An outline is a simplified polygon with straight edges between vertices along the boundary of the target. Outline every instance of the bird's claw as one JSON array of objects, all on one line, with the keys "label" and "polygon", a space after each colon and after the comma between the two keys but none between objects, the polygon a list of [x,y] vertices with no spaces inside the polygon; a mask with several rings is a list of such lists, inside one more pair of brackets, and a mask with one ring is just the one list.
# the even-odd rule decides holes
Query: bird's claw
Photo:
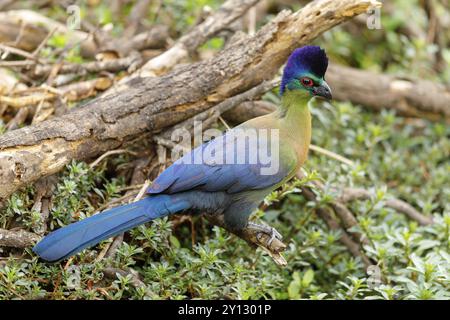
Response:
[{"label": "bird's claw", "polygon": [[270,226],[271,230],[270,239],[268,240],[267,244],[269,247],[275,238],[276,238],[281,241],[282,240],[282,236],[275,228],[271,227]]},{"label": "bird's claw", "polygon": [[[269,236],[269,238],[266,243],[266,246],[269,247],[275,239],[275,238],[281,241],[282,239],[282,235],[274,228],[270,226],[257,224],[252,222],[248,222],[248,227],[255,230],[259,232],[261,232]],[[258,240],[261,240],[261,237],[258,233]]]}]

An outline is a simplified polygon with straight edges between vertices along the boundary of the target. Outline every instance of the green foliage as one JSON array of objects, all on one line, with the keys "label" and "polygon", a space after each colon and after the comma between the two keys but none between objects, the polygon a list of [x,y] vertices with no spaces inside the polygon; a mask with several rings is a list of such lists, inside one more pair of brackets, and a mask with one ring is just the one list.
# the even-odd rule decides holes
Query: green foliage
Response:
[{"label": "green foliage", "polygon": [[[197,217],[192,217],[192,223],[175,224],[173,218],[157,220],[129,231],[114,256],[97,260],[100,253],[113,240],[108,240],[93,248],[85,251],[66,262],[54,264],[42,263],[29,249],[25,253],[7,248],[0,252],[0,299],[261,299],[450,299],[450,162],[450,127],[443,122],[413,121],[399,117],[392,110],[374,114],[352,103],[334,102],[313,105],[313,143],[355,161],[353,168],[312,151],[305,168],[308,173],[306,179],[293,181],[266,197],[267,209],[258,211],[251,219],[266,221],[282,233],[288,246],[284,255],[289,265],[281,269],[260,249],[255,250],[239,239]],[[381,32],[365,30],[362,37],[355,38],[341,26],[325,34],[320,43],[335,60],[358,67],[432,79],[450,80],[449,70],[439,74],[429,72],[432,68],[429,53],[431,46],[404,36],[396,31],[407,22],[405,16],[399,13],[392,15],[382,15],[383,41],[376,41]],[[53,195],[48,228],[52,230],[87,217],[123,195],[126,178],[120,174],[111,174],[109,167],[117,168],[129,159],[120,156],[108,158],[93,169],[83,162],[73,162],[60,174]],[[363,252],[378,263],[366,271],[360,259],[353,257],[339,241],[340,232],[329,229],[315,213],[317,206],[327,207],[338,195],[334,187],[361,187],[370,191],[370,199],[348,203],[359,223],[356,229],[368,239]],[[33,209],[35,189],[30,187],[12,195],[0,213],[0,228],[21,227],[31,231],[40,228],[41,218]],[[195,22],[203,5],[218,6],[218,0],[193,1],[165,0],[157,17],[149,15],[149,21],[161,23],[172,22],[172,33],[182,33]],[[384,204],[392,197],[403,199],[434,220],[433,225],[421,226]],[[102,26],[113,21],[110,10],[104,5],[95,10],[91,10],[82,2],[82,16],[95,15]],[[300,187],[319,179],[325,186],[323,191],[315,190],[318,203],[309,202],[301,194]],[[418,8],[417,1],[398,0],[394,2],[410,11],[419,26],[424,27],[424,12]],[[67,46],[67,38],[56,34],[48,41],[51,47],[61,49]],[[219,51],[224,44],[220,38],[212,38],[203,48]],[[108,267],[119,268],[129,273],[108,278],[103,271]],[[82,62],[76,46],[66,54],[71,62]],[[264,99],[277,103],[278,96],[273,92],[264,95]],[[125,15],[114,24],[114,32],[120,32]],[[44,49],[41,55],[54,59],[53,51]],[[450,50],[444,47],[443,54],[446,61],[450,62]],[[65,14],[55,9],[54,16]],[[0,133],[6,130],[1,122]]]},{"label": "green foliage", "polygon": [[[70,264],[78,270],[80,277],[76,288],[70,287],[60,273],[68,268],[64,263],[52,265],[38,262],[35,256],[20,258],[11,255],[0,267],[0,298],[54,298],[77,299],[92,298],[115,299],[182,299],[186,298],[289,299],[426,299],[449,298],[450,234],[450,216],[448,212],[449,184],[448,170],[449,128],[442,124],[425,122],[419,136],[416,128],[390,112],[374,114],[347,103],[333,102],[333,106],[327,104],[314,106],[314,143],[352,159],[358,163],[355,169],[312,152],[306,166],[309,175],[301,181],[295,180],[266,198],[269,209],[256,215],[274,226],[286,237],[289,247],[285,254],[289,266],[280,269],[262,250],[255,251],[240,240],[219,228],[209,229],[200,219],[194,218],[196,236],[195,245],[191,243],[190,227],[183,225],[174,229],[170,219],[160,219],[130,231],[114,257],[95,262],[96,256],[110,240],[75,257]],[[119,196],[123,180],[105,177],[106,162],[93,170],[81,162],[72,162],[61,175],[54,193],[54,205],[51,211],[51,228],[59,227],[90,215],[101,205]],[[324,193],[316,190],[320,205],[325,205],[337,196],[330,186],[355,186],[369,188],[371,199],[352,203],[351,208],[357,215],[361,231],[370,241],[364,248],[367,255],[378,261],[379,279],[367,274],[360,260],[353,257],[339,241],[339,232],[331,231],[314,213],[315,204],[304,200],[298,188],[319,178],[326,186]],[[31,188],[13,195],[1,215],[2,224],[25,220],[32,224],[31,209],[34,192]],[[434,218],[434,225],[422,227],[384,205],[385,201],[393,196],[404,199]],[[143,287],[135,284],[131,275],[111,280],[104,277],[101,269],[108,265],[126,270],[133,269],[140,275]]]}]

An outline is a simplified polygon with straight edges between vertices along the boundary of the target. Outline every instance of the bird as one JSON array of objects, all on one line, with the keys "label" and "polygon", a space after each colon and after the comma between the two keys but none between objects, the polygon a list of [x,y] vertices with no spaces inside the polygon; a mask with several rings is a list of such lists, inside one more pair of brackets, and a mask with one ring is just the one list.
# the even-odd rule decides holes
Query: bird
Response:
[{"label": "bird", "polygon": [[324,50],[318,46],[307,45],[293,50],[284,67],[279,89],[280,103],[276,110],[272,113],[251,119],[227,131],[222,135],[193,149],[177,160],[157,177],[146,191],[146,196],[141,200],[104,211],[58,229],[50,233],[34,246],[33,251],[44,260],[50,262],[57,262],[72,256],[109,238],[115,236],[147,222],[173,214],[187,212],[192,213],[221,214],[228,229],[237,231],[247,228],[269,235],[268,245],[274,238],[282,239],[281,235],[272,227],[252,222],[249,218],[266,196],[295,176],[306,160],[311,139],[311,118],[309,102],[316,97],[328,100],[332,99],[331,89],[325,80],[325,75],[328,65],[328,58]]}]

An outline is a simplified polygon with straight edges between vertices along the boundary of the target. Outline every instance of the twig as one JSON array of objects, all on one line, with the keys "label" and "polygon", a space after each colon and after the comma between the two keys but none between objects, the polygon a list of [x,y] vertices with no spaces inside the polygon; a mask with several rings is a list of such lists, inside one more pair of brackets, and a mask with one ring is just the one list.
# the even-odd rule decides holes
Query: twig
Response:
[{"label": "twig", "polygon": [[21,60],[19,61],[0,61],[0,67],[22,67],[26,66],[35,65],[36,63],[36,62],[28,60]]},{"label": "twig", "polygon": [[147,12],[151,2],[150,0],[139,0],[133,7],[128,17],[127,18],[127,26],[123,33],[125,37],[129,37],[133,36],[136,32],[141,21],[147,14]]},{"label": "twig", "polygon": [[50,213],[51,199],[53,190],[57,181],[57,177],[54,175],[48,177],[42,178],[36,182],[35,186],[36,188],[36,192],[34,198],[34,202],[32,210],[40,213],[41,217],[41,221],[39,223],[39,227],[33,227],[33,231],[39,235],[43,235],[47,230],[47,221]]},{"label": "twig", "polygon": [[[127,57],[112,60],[100,61],[89,62],[81,64],[70,64],[66,63],[61,66],[58,72],[60,74],[74,73],[78,74],[91,73],[97,73],[103,71],[114,72],[118,72],[127,69],[131,67],[140,65],[142,61],[141,56],[137,52],[133,52]],[[38,65],[33,72],[33,76],[39,77],[46,76],[51,72],[53,66],[47,65]]]},{"label": "twig", "polygon": [[340,155],[329,150],[323,148],[316,145],[311,144],[309,148],[311,150],[324,155],[330,158],[334,159],[343,163],[354,168],[355,164],[353,161],[346,158]]},{"label": "twig", "polygon": [[15,108],[19,109],[20,108],[32,105],[36,105],[42,102],[43,101],[53,100],[56,96],[55,94],[51,93],[37,93],[39,94],[28,95],[30,96],[16,97],[0,96],[0,103],[3,103]]},{"label": "twig", "polygon": [[18,48],[8,46],[0,43],[0,52],[3,51],[18,55],[30,60],[34,61],[35,63],[40,61],[42,60],[38,58],[32,54]]},{"label": "twig", "polygon": [[20,108],[15,115],[14,118],[9,121],[5,127],[7,128],[7,132],[8,131],[14,130],[20,127],[25,121],[29,113],[29,108]]},{"label": "twig", "polygon": [[[414,207],[402,200],[394,198],[391,198],[385,201],[385,206],[393,209],[408,216],[411,219],[416,221],[422,225],[428,225],[433,223],[433,219],[424,215],[415,209]],[[345,203],[350,202],[356,200],[366,200],[371,199],[371,195],[369,191],[361,188],[345,188],[340,196],[340,200]]]},{"label": "twig", "polygon": [[118,149],[114,150],[111,150],[106,152],[95,160],[95,161],[90,164],[90,168],[94,168],[96,166],[104,159],[109,156],[114,155],[120,154],[127,153],[134,155],[136,155],[136,153],[126,149]]},{"label": "twig", "polygon": [[134,202],[140,200],[144,195],[146,191],[149,187],[151,183],[151,181],[147,179],[141,188],[139,192],[136,196],[134,200]]},{"label": "twig", "polygon": [[31,55],[36,58],[39,54],[42,49],[46,44],[48,41],[54,34],[58,29],[58,25],[51,30],[41,42],[38,46],[33,52]]}]

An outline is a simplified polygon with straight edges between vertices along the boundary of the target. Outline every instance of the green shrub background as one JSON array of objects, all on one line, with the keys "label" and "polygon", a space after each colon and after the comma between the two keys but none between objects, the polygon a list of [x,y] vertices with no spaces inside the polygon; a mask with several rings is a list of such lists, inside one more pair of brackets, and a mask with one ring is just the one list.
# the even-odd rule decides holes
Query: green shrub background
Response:
[{"label": "green shrub background", "polygon": [[[73,258],[67,263],[48,264],[40,262],[30,250],[0,249],[0,299],[261,299],[450,299],[450,161],[450,127],[443,121],[413,120],[397,116],[393,111],[373,112],[347,102],[334,101],[313,106],[313,143],[355,161],[355,167],[351,167],[311,151],[305,167],[309,179],[292,181],[289,185],[266,198],[268,208],[252,217],[268,222],[284,235],[288,248],[284,255],[289,265],[279,268],[261,249],[255,250],[239,239],[197,217],[174,228],[172,219],[161,219],[129,231],[114,258],[95,260],[107,241]],[[382,30],[363,30],[359,37],[354,37],[341,26],[327,33],[315,42],[324,47],[333,60],[354,67],[450,83],[449,67],[443,72],[434,72],[429,55],[433,48],[417,39],[409,39],[397,30],[413,18],[418,27],[425,28],[425,14],[416,1],[397,0],[398,15],[382,16]],[[122,196],[128,181],[118,168],[125,165],[133,158],[130,154],[110,157],[92,170],[86,162],[73,162],[58,175],[49,222],[49,230],[55,229],[94,214],[101,207]],[[330,230],[313,212],[317,205],[325,206],[338,195],[333,188],[360,187],[370,190],[372,199],[349,204],[359,223],[358,230],[369,239],[363,251],[377,262],[381,283],[377,277],[366,273],[360,260],[353,257],[338,240],[340,234]],[[0,213],[0,229],[19,225],[31,232],[40,226],[40,215],[32,211],[35,188],[31,186],[12,195]],[[158,18],[149,13],[149,20],[164,23],[170,22],[173,34],[178,34],[193,24],[202,5],[218,8],[218,1],[188,1],[172,0],[165,3]],[[429,226],[421,226],[383,204],[391,197],[403,199],[428,216],[432,216],[435,223]],[[309,184],[311,179],[318,179],[326,185],[324,192],[317,191],[319,204],[306,201],[298,187],[303,184]],[[123,27],[122,22],[112,21],[108,5],[99,5],[94,12],[103,23],[114,22],[114,32],[120,33]],[[114,279],[103,276],[104,267],[112,267],[134,272]],[[202,47],[203,51],[219,51],[224,42],[216,37]],[[66,13],[56,8],[43,14],[56,18]],[[75,47],[70,56],[73,62],[83,61]],[[264,99],[277,103],[278,98],[275,92],[265,94]],[[442,51],[447,64],[450,60],[450,51],[447,47]],[[65,40],[54,38],[51,43],[58,48]],[[132,281],[139,276],[140,282]],[[273,17],[267,14],[266,21]]]}]

